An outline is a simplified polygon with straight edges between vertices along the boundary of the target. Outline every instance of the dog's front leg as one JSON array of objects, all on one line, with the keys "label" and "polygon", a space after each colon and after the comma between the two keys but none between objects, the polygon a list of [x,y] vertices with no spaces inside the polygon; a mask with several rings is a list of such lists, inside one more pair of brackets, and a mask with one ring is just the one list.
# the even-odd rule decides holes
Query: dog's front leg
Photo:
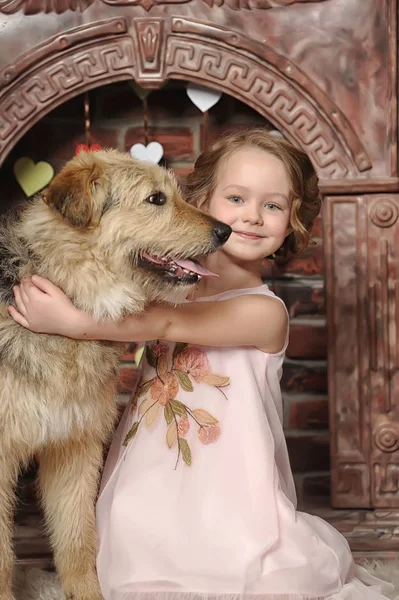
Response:
[{"label": "dog's front leg", "polygon": [[13,520],[15,500],[15,488],[17,481],[19,470],[19,461],[16,456],[16,452],[9,448],[4,448],[0,443],[0,600],[14,600],[12,589],[12,580],[14,557],[12,545],[13,529]]},{"label": "dog's front leg", "polygon": [[67,598],[72,600],[102,600],[95,568],[97,541],[94,506],[98,488],[99,472],[102,462],[102,446],[99,440],[87,436],[79,441],[66,441],[62,446],[48,447],[40,456],[39,483],[45,515],[54,554],[54,561]]}]

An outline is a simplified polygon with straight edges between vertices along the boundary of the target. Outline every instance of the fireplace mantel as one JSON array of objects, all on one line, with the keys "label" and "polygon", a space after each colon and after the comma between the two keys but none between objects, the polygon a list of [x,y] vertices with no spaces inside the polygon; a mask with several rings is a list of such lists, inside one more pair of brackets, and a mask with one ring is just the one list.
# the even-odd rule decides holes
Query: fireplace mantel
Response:
[{"label": "fireplace mantel", "polygon": [[170,79],[194,82],[218,89],[248,104],[309,154],[319,174],[325,198],[324,225],[329,341],[329,388],[333,506],[348,508],[399,508],[399,289],[398,285],[399,207],[397,89],[397,0],[81,0],[0,0],[0,165],[21,137],[48,112],[80,93],[109,83],[134,79],[142,88],[159,88]]}]

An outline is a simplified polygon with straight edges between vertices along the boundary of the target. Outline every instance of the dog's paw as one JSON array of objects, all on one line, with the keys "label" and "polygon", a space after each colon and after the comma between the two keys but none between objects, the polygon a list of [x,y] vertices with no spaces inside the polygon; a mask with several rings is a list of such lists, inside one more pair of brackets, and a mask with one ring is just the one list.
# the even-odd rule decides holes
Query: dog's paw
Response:
[{"label": "dog's paw", "polygon": [[88,596],[85,592],[84,595],[77,595],[73,593],[71,593],[66,595],[66,600],[105,600],[100,592],[99,596],[98,594],[93,595],[89,593],[89,595]]},{"label": "dog's paw", "polygon": [[75,581],[73,587],[69,585],[69,589],[66,589],[66,600],[104,600],[103,596],[101,593],[99,585],[97,579],[94,575],[93,577],[88,577],[79,582]]}]

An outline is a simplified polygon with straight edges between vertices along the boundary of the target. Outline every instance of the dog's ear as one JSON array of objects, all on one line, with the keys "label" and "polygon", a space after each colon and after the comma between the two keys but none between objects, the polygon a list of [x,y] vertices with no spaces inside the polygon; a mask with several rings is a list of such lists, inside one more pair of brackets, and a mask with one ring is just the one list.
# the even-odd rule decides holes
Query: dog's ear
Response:
[{"label": "dog's ear", "polygon": [[102,206],[105,193],[105,167],[101,160],[95,156],[95,153],[87,152],[82,152],[68,163],[52,181],[50,185],[43,194],[43,199],[46,204],[58,212],[75,227],[85,227],[98,225],[102,212]]}]

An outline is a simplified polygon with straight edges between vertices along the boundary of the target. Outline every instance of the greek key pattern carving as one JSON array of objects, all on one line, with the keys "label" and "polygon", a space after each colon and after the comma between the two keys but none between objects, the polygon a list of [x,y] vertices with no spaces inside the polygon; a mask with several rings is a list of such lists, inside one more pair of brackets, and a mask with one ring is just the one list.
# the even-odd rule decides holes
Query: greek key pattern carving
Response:
[{"label": "greek key pattern carving", "polygon": [[128,39],[106,42],[99,47],[90,47],[70,56],[65,56],[58,62],[40,71],[40,76],[34,73],[26,78],[25,82],[18,87],[18,94],[11,89],[0,99],[0,149],[3,142],[23,128],[27,120],[31,121],[35,113],[40,112],[48,105],[54,103],[57,97],[67,95],[69,90],[75,95],[77,89],[91,81],[99,82],[103,79],[116,74],[130,71],[133,77],[134,59],[134,51],[132,41]]},{"label": "greek key pattern carving", "polygon": [[282,75],[270,67],[266,70],[264,64],[261,69],[257,63],[249,58],[225,52],[221,47],[217,48],[188,39],[170,38],[168,44],[165,76],[172,74],[189,78],[201,75],[202,80],[206,79],[220,83],[220,87],[239,94],[245,102],[253,106],[260,112],[268,116],[291,137],[298,141],[310,156],[318,170],[322,178],[346,178],[349,172],[347,166],[349,159],[348,155],[331,128],[327,124],[323,114],[314,107],[298,89],[284,79]]}]

